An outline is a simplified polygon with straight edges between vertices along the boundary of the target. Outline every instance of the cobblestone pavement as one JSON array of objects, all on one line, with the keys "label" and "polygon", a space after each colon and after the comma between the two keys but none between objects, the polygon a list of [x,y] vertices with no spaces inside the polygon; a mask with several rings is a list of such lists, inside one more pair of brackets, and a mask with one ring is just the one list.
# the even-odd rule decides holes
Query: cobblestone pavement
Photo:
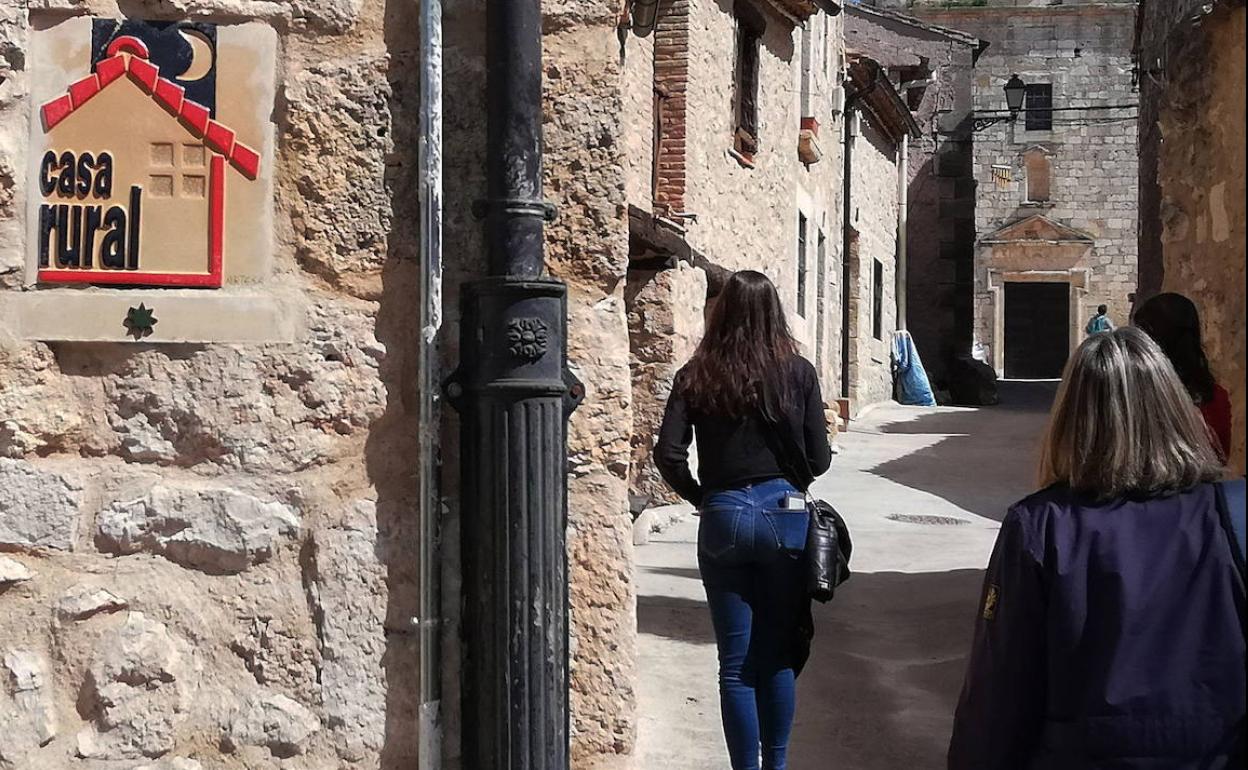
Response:
[{"label": "cobblestone pavement", "polygon": [[[790,770],[938,770],[944,767],[944,755],[983,573],[1001,519],[1011,502],[1031,491],[1036,452],[1054,390],[1052,383],[1003,383],[1001,406],[979,409],[880,407],[852,425],[828,474],[817,482],[814,492],[832,502],[845,516],[854,537],[853,576],[831,604],[816,606],[817,635],[812,660],[799,682],[799,709],[791,751]],[[714,642],[695,562],[696,518],[688,516],[638,550],[639,622],[642,678],[639,767],[648,770],[729,770],[719,723]]]}]

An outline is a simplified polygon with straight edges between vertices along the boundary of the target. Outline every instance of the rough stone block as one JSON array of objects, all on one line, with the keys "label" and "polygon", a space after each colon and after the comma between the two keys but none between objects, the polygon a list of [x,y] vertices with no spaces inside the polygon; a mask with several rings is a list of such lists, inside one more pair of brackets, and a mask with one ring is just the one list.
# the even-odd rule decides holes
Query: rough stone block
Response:
[{"label": "rough stone block", "polygon": [[379,559],[375,504],[368,500],[355,503],[354,523],[349,527],[322,530],[315,532],[312,581],[322,660],[320,679],[322,700],[338,753],[344,761],[363,761],[381,750],[385,732],[386,679],[381,662],[386,649],[384,629],[387,603],[386,569]]},{"label": "rough stone block", "polygon": [[97,525],[96,546],[109,553],[128,554],[147,551],[159,554],[178,564],[211,573],[236,573],[269,559],[283,543],[296,537],[300,529],[300,516],[283,503],[270,502],[224,487],[158,485],[143,499],[115,503],[100,514]]},{"label": "rough stone block", "polygon": [[29,581],[34,576],[33,572],[20,562],[8,557],[0,556],[0,588],[6,588],[12,585]]},{"label": "rough stone block", "polygon": [[106,590],[78,584],[57,601],[54,610],[57,619],[63,621],[77,621],[87,619],[99,613],[110,612],[126,609],[129,605],[126,601]]},{"label": "rough stone block", "polygon": [[223,738],[223,743],[227,750],[235,751],[244,747],[266,747],[273,756],[280,759],[289,758],[303,753],[308,739],[320,729],[320,723],[315,714],[301,704],[284,695],[269,693],[259,693],[251,696],[234,715]]},{"label": "rough stone block", "polygon": [[78,735],[79,755],[89,758],[119,759],[160,756],[172,750],[200,683],[202,664],[187,642],[174,634],[163,624],[145,617],[142,613],[131,612],[122,625],[100,638],[89,666],[83,693],[93,723]]},{"label": "rough stone block", "polygon": [[42,468],[26,461],[0,458],[0,545],[72,550],[85,497],[85,488],[82,482],[66,474]]},{"label": "rough stone block", "polygon": [[15,649],[7,652],[3,659],[5,674],[5,686],[0,692],[0,766],[7,770],[21,768],[32,752],[54,740],[59,730],[47,662],[40,653],[27,649]]}]

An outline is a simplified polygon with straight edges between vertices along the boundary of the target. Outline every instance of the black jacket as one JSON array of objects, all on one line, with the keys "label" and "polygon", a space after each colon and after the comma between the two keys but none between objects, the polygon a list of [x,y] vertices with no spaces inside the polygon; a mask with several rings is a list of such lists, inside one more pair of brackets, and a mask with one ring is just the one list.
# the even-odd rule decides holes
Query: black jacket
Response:
[{"label": "black jacket", "polygon": [[[675,386],[668,402],[654,451],[654,461],[666,482],[683,498],[697,506],[709,492],[735,488],[769,479],[788,477],[796,483],[804,480],[793,479],[773,450],[774,443],[760,414],[735,419],[701,414],[688,403],[680,391],[682,376],[678,373]],[[831,462],[831,453],[820,387],[815,369],[805,358],[795,357],[783,375],[786,381],[780,383],[792,396],[793,405],[778,420],[794,436],[800,436],[811,473],[817,476],[827,471]],[[689,465],[689,448],[696,434],[700,479],[695,479]]]}]

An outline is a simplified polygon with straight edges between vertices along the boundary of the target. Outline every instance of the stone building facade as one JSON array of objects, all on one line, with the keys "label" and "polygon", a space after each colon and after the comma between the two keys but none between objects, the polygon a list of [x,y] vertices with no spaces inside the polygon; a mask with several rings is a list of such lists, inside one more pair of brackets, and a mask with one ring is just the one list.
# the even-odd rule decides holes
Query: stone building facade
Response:
[{"label": "stone building facade", "polygon": [[[448,412],[441,428],[443,618],[420,618],[418,435],[419,251],[417,176],[419,48],[418,4],[367,0],[277,3],[6,0],[0,6],[0,509],[0,767],[28,770],[149,766],[161,770],[431,766],[440,747],[442,768],[459,766],[457,424]],[[88,62],[91,21],[129,18],[257,30],[256,68],[271,85],[252,103],[268,112],[257,139],[273,206],[256,220],[264,235],[265,281],[238,281],[228,250],[222,291],[57,289],[75,303],[145,301],[155,313],[127,340],[118,314],[54,323],[27,257],[39,157],[30,150],[46,89],[35,36],[71,21],[89,34],[54,55]],[[589,391],[569,426],[569,549],[571,571],[573,750],[576,768],[620,767],[633,748],[634,611],[628,497],[632,393],[625,299],[628,244],[617,2],[546,4],[547,194],[561,212],[547,232],[548,266],[570,285],[570,363]],[[469,210],[485,194],[484,3],[469,0],[445,5],[445,169],[445,322],[435,343],[445,373],[457,362],[458,283],[484,273],[482,227]],[[441,723],[419,703],[422,666],[443,677]],[[421,661],[415,619],[443,629],[441,659]],[[281,322],[256,332],[259,307]],[[181,104],[181,93],[161,85],[165,97]],[[214,313],[185,310],[206,301]]]},{"label": "stone building facade", "polygon": [[949,361],[956,355],[970,353],[975,242],[975,184],[971,160],[973,135],[971,129],[973,67],[982,49],[980,41],[966,33],[934,25],[896,11],[861,4],[846,7],[846,45],[880,62],[906,99],[921,130],[909,144],[907,162],[906,271],[906,328],[912,334],[934,388],[942,390]]},{"label": "stone building facade", "polygon": [[1014,121],[1004,120],[975,134],[973,168],[977,184],[974,340],[984,346],[997,373],[1014,377],[1058,377],[1069,352],[1082,340],[1084,324],[1102,303],[1116,324],[1127,323],[1136,280],[1137,177],[1136,102],[1131,73],[1131,33],[1135,11],[1131,4],[1074,4],[1044,7],[1007,7],[913,8],[919,18],[972,34],[989,45],[974,67],[974,104],[977,117],[1005,114],[1004,84],[1016,73],[1028,85],[1024,112]]},{"label": "stone building facade", "polygon": [[1140,94],[1140,238],[1139,301],[1160,291],[1176,291],[1192,298],[1201,310],[1206,350],[1219,382],[1230,391],[1235,412],[1231,464],[1242,474],[1245,466],[1245,346],[1244,323],[1245,208],[1244,101],[1245,7],[1242,1],[1208,3],[1144,1],[1140,4],[1135,42]]},{"label": "stone building facade", "polygon": [[850,183],[846,218],[844,280],[846,287],[843,344],[847,345],[842,393],[848,414],[856,415],[864,408],[893,397],[892,359],[893,333],[898,329],[898,251],[900,226],[900,202],[907,185],[900,159],[907,154],[909,140],[918,135],[918,126],[905,101],[888,78],[888,73],[880,63],[851,50],[848,72],[850,109],[846,129],[847,167]]},{"label": "stone building facade", "polygon": [[[839,387],[840,266],[843,181],[840,108],[844,63],[842,21],[837,4],[712,0],[661,0],[653,33],[628,35],[625,46],[625,97],[626,187],[633,220],[629,288],[634,381],[633,490],[638,502],[675,500],[650,463],[653,439],[674,375],[700,340],[703,319],[728,272],[747,268],[762,271],[776,282],[803,352],[819,369],[829,405]],[[742,55],[753,56],[754,135],[748,149],[739,142]]]}]

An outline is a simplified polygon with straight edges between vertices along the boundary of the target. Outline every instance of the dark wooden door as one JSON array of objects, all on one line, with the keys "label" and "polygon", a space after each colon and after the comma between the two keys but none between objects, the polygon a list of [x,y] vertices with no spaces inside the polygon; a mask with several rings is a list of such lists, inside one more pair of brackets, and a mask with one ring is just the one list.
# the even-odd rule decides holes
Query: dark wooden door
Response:
[{"label": "dark wooden door", "polygon": [[1005,307],[1005,377],[1019,379],[1051,379],[1060,377],[1070,353],[1069,284],[1042,282],[1006,282],[1004,295]]}]

